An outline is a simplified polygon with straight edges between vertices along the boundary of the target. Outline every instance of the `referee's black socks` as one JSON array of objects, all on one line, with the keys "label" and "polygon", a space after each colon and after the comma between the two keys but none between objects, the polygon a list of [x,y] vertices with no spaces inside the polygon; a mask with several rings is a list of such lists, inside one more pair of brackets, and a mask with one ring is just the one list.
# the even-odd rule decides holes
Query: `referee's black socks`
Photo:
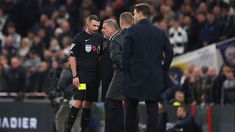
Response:
[{"label": "referee's black socks", "polygon": [[86,132],[86,130],[88,126],[90,118],[90,113],[91,109],[89,108],[83,108],[83,110],[81,118],[81,132]]},{"label": "referee's black socks", "polygon": [[77,114],[80,109],[73,106],[72,106],[70,110],[70,111],[67,122],[66,123],[65,128],[65,132],[71,132],[71,130],[76,119],[77,115]]}]

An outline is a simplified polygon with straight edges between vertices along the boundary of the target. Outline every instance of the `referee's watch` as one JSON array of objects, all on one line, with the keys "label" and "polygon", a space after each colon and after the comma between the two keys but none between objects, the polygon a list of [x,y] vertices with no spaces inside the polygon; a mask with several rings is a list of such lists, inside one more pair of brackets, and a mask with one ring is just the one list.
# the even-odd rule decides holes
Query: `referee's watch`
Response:
[{"label": "referee's watch", "polygon": [[73,77],[74,78],[78,77],[76,72],[75,74],[74,72]]}]

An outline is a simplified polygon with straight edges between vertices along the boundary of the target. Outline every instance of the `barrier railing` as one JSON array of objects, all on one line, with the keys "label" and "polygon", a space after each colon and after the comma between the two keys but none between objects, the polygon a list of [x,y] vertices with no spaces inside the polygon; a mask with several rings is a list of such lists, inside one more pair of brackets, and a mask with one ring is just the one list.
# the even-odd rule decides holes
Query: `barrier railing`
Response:
[{"label": "barrier railing", "polygon": [[[49,100],[47,99],[25,99],[22,101],[16,101],[13,99],[0,98],[0,132],[8,131],[15,132],[25,132],[30,131],[39,132],[43,132],[47,129],[47,132],[53,132],[53,128],[54,112]],[[235,105],[230,105],[216,106],[212,105],[204,106],[196,105],[198,106],[188,106],[189,112],[193,112],[196,121],[202,128],[204,132],[235,132]],[[94,104],[92,111],[92,120],[96,125],[90,127],[95,127],[102,132],[104,127],[104,108],[103,103],[98,103]],[[166,127],[171,126],[177,121],[176,111],[177,107],[169,106],[164,106],[167,116],[167,123],[171,125],[166,125]],[[139,119],[140,125],[140,132],[145,131],[146,127],[146,112],[145,105],[141,103],[139,106],[139,111],[140,115]],[[28,94],[28,97],[32,96],[32,94]],[[1,93],[0,95],[6,95]]]}]

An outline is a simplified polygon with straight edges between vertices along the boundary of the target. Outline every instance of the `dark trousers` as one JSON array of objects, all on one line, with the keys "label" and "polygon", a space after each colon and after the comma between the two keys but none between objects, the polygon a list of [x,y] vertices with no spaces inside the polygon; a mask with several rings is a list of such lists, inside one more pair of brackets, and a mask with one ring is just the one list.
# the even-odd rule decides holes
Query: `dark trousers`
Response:
[{"label": "dark trousers", "polygon": [[106,97],[105,104],[105,132],[124,132],[124,114],[122,106],[122,102],[119,100],[107,99]]},{"label": "dark trousers", "polygon": [[[139,123],[137,114],[137,109],[139,101],[135,99],[126,98],[125,103],[125,132],[138,132],[138,125]],[[157,101],[145,101],[147,114],[147,128],[146,132],[157,132],[158,114],[158,108]]]}]

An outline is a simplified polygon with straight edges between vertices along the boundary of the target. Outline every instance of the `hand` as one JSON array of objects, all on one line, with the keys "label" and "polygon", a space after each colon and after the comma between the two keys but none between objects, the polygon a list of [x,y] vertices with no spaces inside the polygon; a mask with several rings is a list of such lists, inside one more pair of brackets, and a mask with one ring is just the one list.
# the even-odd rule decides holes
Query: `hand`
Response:
[{"label": "hand", "polygon": [[78,86],[80,83],[79,79],[80,78],[76,77],[74,78],[73,79],[73,84],[75,87],[79,87]]}]

